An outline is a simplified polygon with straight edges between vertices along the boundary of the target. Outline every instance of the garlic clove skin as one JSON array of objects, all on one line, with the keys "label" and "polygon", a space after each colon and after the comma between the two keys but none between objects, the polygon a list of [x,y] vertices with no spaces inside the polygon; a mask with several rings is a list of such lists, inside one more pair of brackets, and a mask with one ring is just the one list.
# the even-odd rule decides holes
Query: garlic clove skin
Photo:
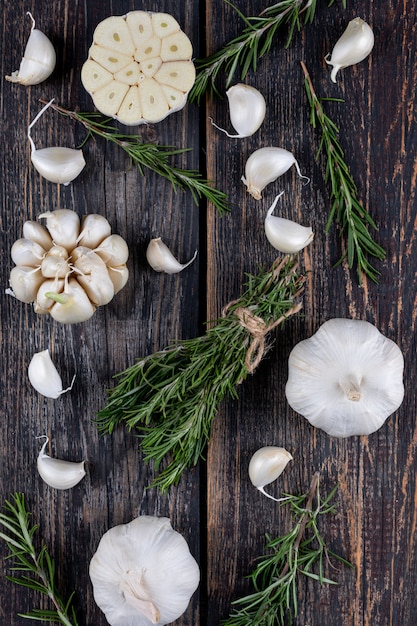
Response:
[{"label": "garlic clove skin", "polygon": [[48,349],[34,354],[28,366],[28,375],[31,385],[42,395],[49,398],[56,399],[63,394],[71,390],[75,377],[70,387],[63,389],[62,380],[52,360]]},{"label": "garlic clove skin", "polygon": [[180,272],[191,264],[195,259],[197,255],[197,249],[192,257],[186,264],[181,264],[173,255],[161,238],[155,238],[150,241],[146,253],[146,257],[149,264],[156,272],[164,272],[168,274],[174,274]]},{"label": "garlic clove skin", "polygon": [[265,491],[264,487],[278,478],[284,471],[289,461],[293,460],[292,456],[285,448],[272,446],[268,446],[258,449],[253,455],[249,464],[249,476],[252,483],[261,493],[267,497],[276,501],[283,501],[285,498],[276,499]]},{"label": "garlic clove skin", "polygon": [[281,217],[277,217],[272,215],[278,200],[284,192],[281,192],[275,199],[268,212],[264,224],[266,237],[273,247],[277,250],[285,254],[296,254],[312,242],[314,234],[311,228],[303,226],[295,222]]},{"label": "garlic clove skin", "polygon": [[20,84],[27,86],[39,84],[49,77],[55,68],[56,62],[56,55],[54,47],[46,35],[37,29],[35,29],[35,21],[31,13],[27,12],[32,21],[32,26],[30,35],[27,42],[24,54],[18,71],[13,72],[10,76],[6,76],[7,81]]},{"label": "garlic clove skin", "polygon": [[80,230],[80,221],[78,216],[74,211],[67,209],[58,209],[51,212],[46,212],[39,215],[39,219],[46,219],[46,226],[53,239],[54,244],[63,246],[68,250],[74,248],[76,245]]},{"label": "garlic clove skin", "polygon": [[325,58],[326,63],[332,66],[331,76],[331,80],[336,83],[336,76],[339,70],[360,62],[366,58],[372,51],[374,44],[374,35],[370,26],[360,18],[358,17],[350,21],[346,29],[335,45],[329,59],[329,54]]},{"label": "garlic clove skin", "polygon": [[260,127],[264,120],[266,112],[266,103],[262,94],[256,89],[248,85],[239,83],[233,86],[225,92],[229,103],[230,121],[237,134],[232,135],[218,126],[212,121],[213,126],[224,133],[231,138],[244,138],[253,135]]},{"label": "garlic clove skin", "polygon": [[241,179],[246,186],[249,193],[257,200],[261,199],[263,190],[267,185],[275,180],[286,172],[294,165],[299,176],[309,181],[308,177],[301,174],[300,167],[294,156],[290,151],[277,147],[265,147],[254,151],[249,157],[245,166],[245,174]]},{"label": "garlic clove skin", "polygon": [[147,626],[151,623],[165,625],[175,622],[185,611],[192,595],[198,587],[200,576],[199,567],[189,550],[187,543],[183,536],[172,528],[169,519],[162,517],[140,516],[129,523],[113,527],[102,536],[96,551],[90,562],[89,571],[95,601],[105,615],[110,626]]},{"label": "garlic clove skin", "polygon": [[47,147],[49,148],[35,149],[31,154],[31,162],[39,174],[48,181],[66,186],[70,184],[81,172],[86,164],[82,150],[63,147]]},{"label": "garlic clove skin", "polygon": [[42,479],[51,487],[60,490],[70,489],[76,485],[83,479],[86,474],[84,466],[86,461],[78,462],[72,462],[53,458],[46,454],[45,449],[50,439],[46,436],[46,440],[39,453],[37,460],[37,469]]},{"label": "garlic clove skin", "polygon": [[393,341],[385,337],[374,325],[362,320],[335,318],[324,323],[313,336],[298,343],[290,353],[288,364],[288,379],[285,391],[288,402],[292,409],[303,416],[314,426],[323,430],[331,436],[343,438],[353,436],[368,435],[379,429],[390,415],[400,407],[404,396],[403,371],[404,359],[400,349]]}]

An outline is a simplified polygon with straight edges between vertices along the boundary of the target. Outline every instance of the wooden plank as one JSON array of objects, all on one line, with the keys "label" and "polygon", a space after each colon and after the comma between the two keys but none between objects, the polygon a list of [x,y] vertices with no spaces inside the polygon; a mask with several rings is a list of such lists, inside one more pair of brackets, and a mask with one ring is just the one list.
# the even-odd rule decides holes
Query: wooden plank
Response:
[{"label": "wooden plank", "polygon": [[[122,428],[112,436],[99,437],[92,420],[105,401],[107,387],[112,386],[112,376],[134,362],[137,358],[164,347],[175,338],[193,336],[199,333],[199,260],[185,273],[170,277],[153,272],[146,263],[145,252],[149,238],[161,236],[180,259],[190,257],[199,245],[199,212],[189,193],[174,193],[168,182],[148,171],[143,177],[122,151],[98,139],[89,141],[84,149],[87,166],[80,177],[66,188],[42,180],[30,164],[26,133],[28,123],[40,108],[39,98],[53,98],[64,107],[93,111],[91,99],[81,86],[80,73],[97,23],[111,14],[123,14],[138,7],[134,2],[53,2],[30,7],[21,1],[2,3],[3,31],[1,64],[3,75],[17,68],[31,27],[25,11],[31,8],[38,27],[50,37],[57,49],[58,63],[52,78],[41,85],[27,88],[1,81],[2,128],[1,172],[2,198],[1,226],[3,253],[1,268],[1,337],[3,361],[1,378],[2,418],[0,502],[17,490],[25,493],[28,507],[39,526],[39,534],[55,558],[59,585],[67,595],[75,588],[79,624],[105,625],[107,621],[94,602],[87,566],[102,534],[113,525],[128,522],[139,514],[169,516],[174,528],[186,536],[193,554],[199,559],[199,483],[197,470],[166,496],[148,487],[155,473],[145,465],[138,449],[138,440]],[[114,231],[126,238],[130,250],[128,286],[108,305],[98,310],[89,322],[67,327],[33,313],[31,306],[23,304],[4,294],[11,268],[10,247],[22,234],[23,221],[55,208],[71,208],[81,215],[96,212],[106,216]],[[138,131],[164,145],[192,148],[192,152],[178,162],[182,167],[199,168],[199,144],[197,107],[188,107],[154,127],[141,127]],[[51,436],[51,455],[70,460],[87,459],[87,476],[74,490],[60,492],[49,489],[36,472],[36,459],[41,443],[36,437],[45,433]],[[54,401],[39,396],[29,385],[26,370],[33,353],[48,347],[66,385],[76,371],[77,376],[73,391]],[[36,146],[58,145],[77,146],[86,135],[80,126],[49,110],[32,131]],[[14,626],[27,621],[16,615],[37,606],[32,594],[5,581],[4,575],[9,572],[4,544],[0,545],[2,570],[0,622]],[[175,15],[198,49],[197,6],[191,1],[175,8]],[[180,624],[199,624],[197,591]],[[151,2],[148,10],[171,12],[170,2]]]},{"label": "wooden plank", "polygon": [[[299,614],[294,624],[364,625],[413,624],[416,609],[415,518],[415,387],[412,373],[415,369],[415,257],[414,253],[416,145],[415,128],[415,13],[412,3],[385,2],[383,8],[369,2],[361,3],[360,16],[372,24],[377,42],[369,60],[341,72],[336,85],[332,84],[323,58],[357,12],[351,5],[344,11],[338,1],[330,8],[319,2],[315,22],[296,35],[288,50],[283,49],[285,34],[277,37],[268,58],[260,61],[256,75],[249,74],[248,83],[258,88],[267,98],[267,115],[263,126],[252,138],[231,141],[207,124],[208,144],[214,148],[208,156],[209,176],[226,175],[234,210],[222,220],[213,213],[209,216],[208,241],[208,318],[216,317],[225,303],[239,295],[245,272],[255,272],[259,264],[270,264],[274,255],[263,234],[263,218],[276,193],[285,190],[278,214],[313,226],[316,241],[300,256],[307,276],[302,317],[287,323],[284,331],[275,333],[274,347],[253,377],[241,387],[239,401],[225,404],[216,420],[208,457],[208,624],[214,626],[229,614],[231,601],[251,591],[245,577],[252,569],[265,544],[265,532],[275,537],[288,531],[288,513],[255,491],[248,478],[248,463],[255,449],[265,445],[285,446],[295,457],[277,486],[271,486],[272,493],[307,491],[314,470],[321,470],[323,493],[339,483],[336,517],[323,523],[322,530],[331,547],[354,563],[354,571],[341,567],[328,573],[339,581],[338,587],[319,587],[315,581],[301,581],[299,587]],[[327,318],[346,317],[369,320],[400,346],[404,353],[406,394],[402,407],[378,432],[368,437],[335,440],[315,429],[290,409],[285,399],[288,353],[297,342],[311,335]],[[342,252],[336,228],[324,235],[329,208],[328,188],[323,180],[323,163],[314,161],[319,137],[310,127],[300,62],[305,60],[319,96],[343,98],[343,104],[325,103],[326,110],[340,127],[340,140],[362,200],[380,227],[375,237],[387,251],[387,260],[377,265],[382,274],[378,286],[368,281],[360,289],[355,275],[344,267],[331,268]],[[256,148],[268,145],[282,146],[294,152],[311,183],[303,188],[293,171],[266,189],[262,202],[248,198],[240,181],[246,158]],[[213,52],[239,32],[239,21],[231,7],[213,2],[207,16],[208,47]],[[209,114],[222,128],[229,128],[227,100],[215,99],[209,103]],[[237,7],[246,15],[255,15],[266,6],[261,2],[238,2]]]}]

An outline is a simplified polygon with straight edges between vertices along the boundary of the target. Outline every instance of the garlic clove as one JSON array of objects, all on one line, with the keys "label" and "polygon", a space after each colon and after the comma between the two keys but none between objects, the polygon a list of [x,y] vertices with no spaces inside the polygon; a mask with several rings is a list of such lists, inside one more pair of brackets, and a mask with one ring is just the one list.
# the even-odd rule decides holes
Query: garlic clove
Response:
[{"label": "garlic clove", "polygon": [[112,82],[113,78],[113,74],[98,63],[92,59],[88,59],[83,65],[81,73],[81,79],[84,86],[88,91],[92,93]]},{"label": "garlic clove", "polygon": [[36,295],[36,299],[34,303],[34,309],[36,313],[40,314],[44,314],[49,313],[50,309],[54,305],[55,301],[45,296],[45,294],[51,292],[56,294],[63,292],[65,282],[63,278],[59,279],[54,277],[50,279],[45,280],[40,286],[38,290]]},{"label": "garlic clove", "polygon": [[45,105],[28,126],[27,136],[31,147],[31,161],[38,173],[50,182],[67,185],[78,176],[86,164],[81,150],[63,147],[52,147],[40,149],[36,148],[31,136],[31,129],[38,120],[50,106],[53,101],[53,99]]},{"label": "garlic clove", "polygon": [[292,455],[285,449],[281,447],[269,446],[258,449],[253,455],[249,464],[249,476],[252,483],[259,491],[269,498],[278,501],[286,500],[283,498],[277,499],[265,492],[264,487],[278,478],[283,472],[289,461],[293,460]]},{"label": "garlic clove", "polygon": [[28,39],[23,57],[18,71],[13,72],[10,76],[5,77],[9,82],[18,83],[26,86],[39,84],[51,75],[56,65],[56,55],[54,47],[46,35],[37,29],[35,29],[35,21],[31,13],[27,12],[32,21],[32,26],[30,35]]},{"label": "garlic clove", "polygon": [[72,462],[53,458],[46,454],[45,449],[50,439],[46,436],[46,440],[39,453],[37,460],[37,468],[41,477],[50,487],[61,490],[70,489],[79,483],[86,474],[84,466],[86,461],[78,462]]},{"label": "garlic clove", "polygon": [[83,288],[91,302],[97,306],[101,306],[110,302],[114,295],[114,288],[113,283],[108,273],[106,265],[102,259],[94,252],[87,248],[80,246],[74,250],[72,257],[74,268],[77,270],[76,279]]},{"label": "garlic clove", "polygon": [[104,262],[107,266],[118,266],[123,265],[127,262],[129,255],[128,247],[126,242],[119,234],[113,234],[105,238],[94,250],[94,251]]},{"label": "garlic clove", "polygon": [[52,239],[47,229],[42,225],[35,221],[27,220],[23,225],[23,236],[24,238],[32,240],[46,250],[49,250],[53,244]]},{"label": "garlic clove", "polygon": [[168,274],[174,274],[180,272],[191,264],[195,259],[197,255],[197,249],[192,258],[186,264],[181,264],[173,255],[161,238],[156,238],[151,240],[147,248],[146,257],[149,264],[156,272],[164,272]]},{"label": "garlic clove", "polygon": [[104,216],[97,214],[90,214],[83,217],[81,221],[81,231],[77,239],[77,244],[83,246],[93,249],[97,247],[103,240],[111,234],[111,227],[109,222]]},{"label": "garlic clove", "polygon": [[275,249],[285,254],[293,254],[298,252],[310,244],[314,237],[311,227],[305,227],[293,221],[284,218],[278,217],[272,215],[278,200],[284,192],[281,192],[275,199],[268,212],[264,222],[265,232],[268,240]]},{"label": "garlic clove", "polygon": [[108,266],[107,269],[110,278],[113,284],[114,289],[114,293],[117,294],[126,284],[128,280],[129,275],[129,271],[126,265],[124,265],[117,267],[112,267]]},{"label": "garlic clove", "polygon": [[28,266],[15,266],[10,273],[9,282],[14,296],[19,300],[25,303],[30,303],[35,300],[38,289],[43,281],[43,277],[39,268],[35,268]]},{"label": "garlic clove", "polygon": [[248,192],[257,200],[261,199],[263,189],[270,183],[274,181],[290,169],[294,165],[299,176],[308,182],[309,178],[301,174],[300,167],[293,154],[287,150],[277,147],[265,147],[254,151],[249,157],[245,166],[245,174],[241,179],[246,186]]},{"label": "garlic clove", "polygon": [[52,318],[61,323],[70,324],[84,322],[91,318],[94,313],[96,308],[90,300],[84,289],[75,278],[70,278],[65,285],[64,290],[59,292],[45,292],[44,297],[55,301],[49,312]]},{"label": "garlic clove", "polygon": [[54,244],[64,246],[67,250],[75,248],[80,231],[80,220],[78,216],[74,211],[67,209],[58,209],[51,212],[46,212],[39,215],[39,219],[46,219],[46,226],[53,239]]},{"label": "garlic clove", "polygon": [[39,267],[46,253],[45,249],[37,243],[29,239],[23,238],[16,240],[11,249],[11,258],[16,265],[23,265],[33,267]]},{"label": "garlic clove", "polygon": [[28,366],[28,374],[29,380],[33,387],[41,394],[49,398],[56,399],[61,395],[71,390],[75,379],[75,375],[71,384],[67,389],[63,389],[62,380],[52,360],[48,349],[34,354]]},{"label": "garlic clove", "polygon": [[350,21],[346,29],[335,45],[329,59],[329,54],[325,58],[326,63],[332,66],[331,77],[332,82],[336,82],[336,76],[339,70],[360,62],[366,58],[372,51],[374,44],[374,35],[370,26],[360,18],[358,17]]},{"label": "garlic clove", "polygon": [[238,134],[232,135],[218,126],[212,121],[213,126],[226,134],[229,138],[242,138],[251,136],[259,129],[264,120],[266,112],[266,104],[263,95],[256,89],[248,85],[242,84],[236,84],[227,90],[226,94],[229,104],[230,120],[233,127]]}]

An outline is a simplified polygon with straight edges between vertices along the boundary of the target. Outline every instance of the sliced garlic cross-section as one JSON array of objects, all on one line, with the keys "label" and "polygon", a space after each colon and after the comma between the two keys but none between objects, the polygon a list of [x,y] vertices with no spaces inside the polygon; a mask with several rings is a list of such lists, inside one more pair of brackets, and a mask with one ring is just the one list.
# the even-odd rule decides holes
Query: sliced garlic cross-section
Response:
[{"label": "sliced garlic cross-section", "polygon": [[112,16],[99,23],[94,32],[92,45],[89,51],[89,57],[82,67],[81,78],[83,85],[93,98],[94,105],[101,113],[112,117],[127,125],[136,125],[148,122],[155,123],[160,121],[170,114],[183,108],[187,100],[187,96],[195,80],[195,68],[192,60],[192,44],[175,19],[170,14],[141,11],[133,11],[124,16]]}]

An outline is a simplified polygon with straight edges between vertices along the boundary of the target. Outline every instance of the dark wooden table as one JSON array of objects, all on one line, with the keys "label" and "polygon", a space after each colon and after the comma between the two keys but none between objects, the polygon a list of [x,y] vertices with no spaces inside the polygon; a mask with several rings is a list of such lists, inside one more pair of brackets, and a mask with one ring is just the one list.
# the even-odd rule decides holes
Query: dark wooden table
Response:
[{"label": "dark wooden table", "polygon": [[[285,49],[285,32],[276,36],[270,54],[260,62],[256,76],[250,73],[247,81],[265,94],[268,112],[261,130],[248,140],[230,140],[210,126],[209,115],[222,127],[229,126],[227,101],[216,98],[188,106],[150,129],[161,144],[193,148],[178,164],[199,169],[230,195],[231,213],[221,218],[211,205],[197,207],[188,192],[174,193],[169,183],[149,171],[143,177],[120,149],[97,139],[84,146],[87,167],[69,187],[54,185],[39,177],[30,164],[27,125],[40,108],[39,98],[51,99],[68,108],[93,111],[92,101],[80,83],[80,71],[99,20],[137,9],[172,12],[192,41],[197,58],[216,50],[240,32],[242,22],[224,1],[149,2],[146,6],[129,0],[47,1],[3,0],[1,48],[1,327],[1,446],[0,503],[16,491],[23,492],[40,536],[56,559],[59,586],[64,596],[76,589],[75,603],[80,625],[103,626],[107,621],[94,602],[87,566],[102,534],[112,526],[130,521],[139,514],[168,515],[174,528],[184,535],[201,567],[201,583],[184,616],[175,623],[185,626],[216,625],[229,614],[230,602],[250,590],[246,577],[264,548],[265,532],[277,537],[288,529],[288,513],[254,489],[248,478],[248,461],[257,448],[267,445],[285,446],[295,458],[272,492],[306,492],[314,471],[319,470],[324,493],[338,483],[337,512],[321,529],[330,547],[353,562],[354,570],[342,567],[333,573],[340,585],[328,587],[306,579],[299,584],[299,614],[294,624],[305,626],[413,626],[417,614],[416,405],[415,383],[416,359],[415,323],[417,126],[415,109],[417,20],[413,0],[356,3],[336,1],[329,9],[325,0],[318,0],[316,19]],[[300,257],[307,277],[302,314],[276,333],[274,346],[253,377],[239,388],[239,400],[224,403],[215,421],[206,462],[184,474],[178,486],[165,495],[147,487],[155,474],[144,462],[135,437],[120,427],[113,435],[100,437],[92,420],[103,405],[114,374],[175,339],[199,336],[204,330],[204,321],[217,318],[223,305],[240,294],[246,273],[271,263],[275,253],[264,237],[263,218],[277,191],[286,191],[280,214],[313,226],[316,240]],[[289,351],[297,342],[312,335],[324,321],[337,316],[369,320],[401,347],[405,358],[405,398],[401,407],[376,434],[334,440],[289,409],[284,396]],[[85,323],[63,326],[5,294],[11,268],[10,247],[22,234],[23,222],[58,207],[105,215],[114,229],[128,241],[130,279],[123,291]],[[319,135],[310,128],[300,60],[305,60],[319,96],[343,98],[344,103],[328,105],[327,111],[340,127],[340,140],[362,200],[380,227],[375,239],[387,250],[386,260],[376,264],[381,274],[378,286],[367,280],[359,288],[355,271],[332,266],[342,252],[336,227],[326,236],[324,231],[330,205],[321,162],[315,160]],[[267,188],[262,203],[249,198],[240,180],[246,158],[255,149],[269,144],[292,150],[312,182],[303,187],[293,171]],[[43,84],[27,88],[5,82],[4,76],[18,68],[30,27],[27,9],[56,46],[58,60],[54,75]],[[359,15],[373,26],[376,47],[367,61],[342,71],[335,86],[323,59],[352,17]],[[55,491],[42,482],[35,468],[40,443],[36,436],[49,433],[54,457],[87,461],[87,477],[73,490]],[[42,397],[28,384],[27,367],[33,353],[48,348],[66,384],[77,371],[74,390],[55,401]],[[27,622],[16,615],[39,605],[33,594],[6,581],[9,571],[5,545],[1,543],[0,624],[13,626]],[[36,145],[78,146],[85,134],[81,127],[50,110],[33,130]],[[172,276],[154,273],[146,263],[145,251],[149,238],[161,236],[182,261],[199,249],[198,260],[183,273]],[[257,15],[268,3],[240,0],[236,4],[245,15]]]}]

